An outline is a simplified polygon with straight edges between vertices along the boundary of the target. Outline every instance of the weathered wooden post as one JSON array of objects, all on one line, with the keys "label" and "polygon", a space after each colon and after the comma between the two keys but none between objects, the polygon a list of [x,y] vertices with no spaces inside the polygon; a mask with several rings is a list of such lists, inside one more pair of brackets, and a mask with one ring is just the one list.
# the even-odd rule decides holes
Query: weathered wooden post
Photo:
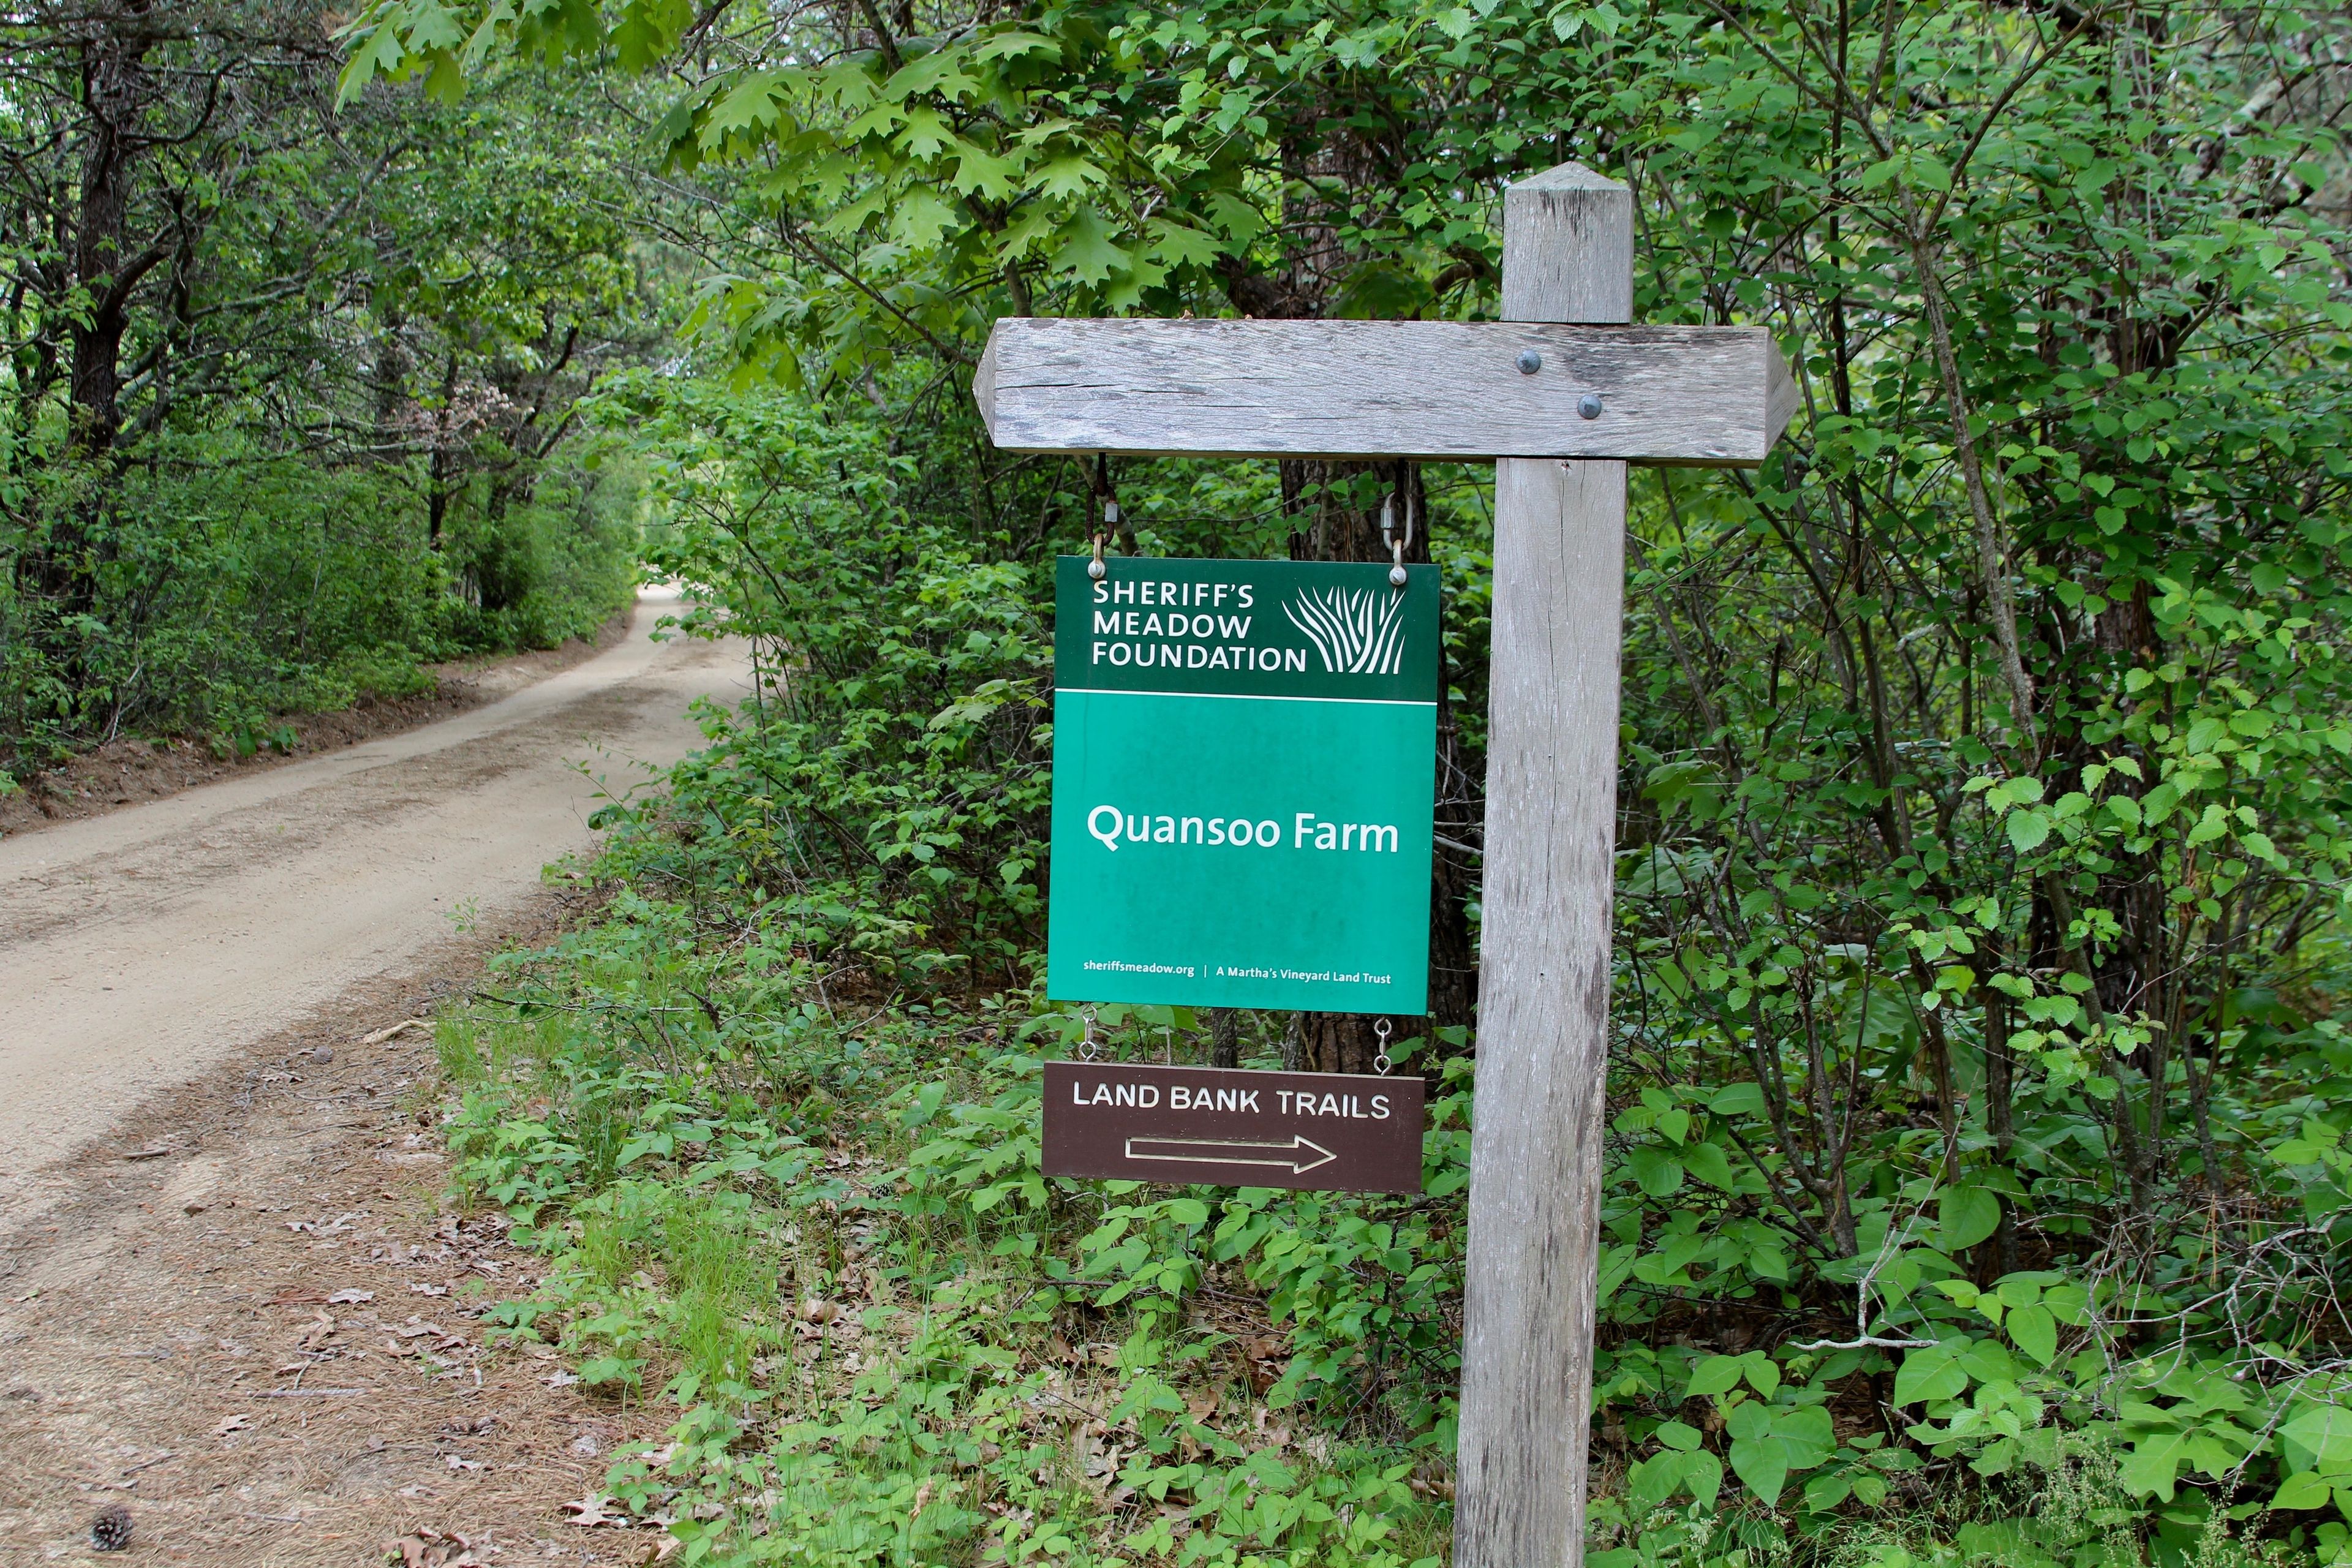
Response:
[{"label": "weathered wooden post", "polygon": [[1006,320],[998,323],[974,380],[973,394],[997,446],[1018,450],[1497,461],[1484,917],[1457,1493],[1456,1568],[1575,1568],[1582,1554],[1609,998],[1626,462],[1748,467],[1761,462],[1795,409],[1795,387],[1763,328],[1632,328],[1632,199],[1625,186],[1569,163],[1511,186],[1506,199],[1502,322]]},{"label": "weathered wooden post", "polygon": [[[1609,1001],[1626,462],[1507,458],[1497,460],[1482,941],[1454,1549],[1456,1568],[1549,1568],[1580,1563],[1583,1540]],[[1506,198],[1502,314],[1510,321],[1619,324],[1632,313],[1632,202],[1627,187],[1571,164],[1512,186]]]}]

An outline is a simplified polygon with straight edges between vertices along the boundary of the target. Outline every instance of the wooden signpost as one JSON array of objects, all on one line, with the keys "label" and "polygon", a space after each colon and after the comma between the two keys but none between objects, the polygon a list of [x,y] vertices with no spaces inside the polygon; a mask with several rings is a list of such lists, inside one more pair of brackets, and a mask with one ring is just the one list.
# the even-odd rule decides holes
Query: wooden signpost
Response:
[{"label": "wooden signpost", "polygon": [[1608,1015],[1626,462],[1747,466],[1760,462],[1795,410],[1794,385],[1765,329],[1631,328],[1633,205],[1626,187],[1570,163],[1514,184],[1506,195],[1501,322],[1003,321],[974,379],[981,411],[997,444],[1009,449],[1267,457],[1405,457],[1497,460],[1481,973],[1456,1500],[1456,1568],[1553,1568],[1582,1558]]}]

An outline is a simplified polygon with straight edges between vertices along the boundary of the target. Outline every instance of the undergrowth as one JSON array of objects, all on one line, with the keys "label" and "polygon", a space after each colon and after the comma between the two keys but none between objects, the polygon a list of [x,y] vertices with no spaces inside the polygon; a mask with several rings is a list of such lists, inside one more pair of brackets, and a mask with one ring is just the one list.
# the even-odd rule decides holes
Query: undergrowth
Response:
[{"label": "undergrowth", "polygon": [[[1070,1047],[1077,1020],[1020,992],[961,1005],[808,998],[814,970],[750,912],[715,943],[709,915],[624,890],[597,922],[542,952],[508,953],[481,996],[444,1013],[436,1034],[460,1186],[515,1218],[514,1238],[551,1260],[539,1292],[493,1314],[508,1336],[559,1346],[596,1397],[669,1407],[668,1441],[621,1454],[606,1482],[614,1507],[667,1527],[688,1563],[1341,1564],[1427,1568],[1448,1556],[1469,1067],[1455,1056],[1433,1086],[1423,1194],[1392,1197],[1047,1180],[1038,1170],[1038,1062]],[[2051,1419],[2062,1402],[1995,1343],[1961,1344],[1975,1372],[1927,1391],[1936,1417],[1897,1442],[1832,1405],[1862,1353],[1722,1353],[1603,1333],[1591,1535],[1595,1568],[1750,1568],[1792,1562],[1886,1567],[1992,1560],[2017,1568],[2305,1562],[2342,1533],[2261,1541],[2234,1527],[2228,1509],[2161,1505],[2130,1482],[2134,1449],[2114,1423]],[[1189,1012],[1107,1008],[1099,1024],[1113,1053],[1144,1059],[1207,1048]],[[1956,1466],[1948,1436],[1974,1424],[2022,1439],[2008,1464]],[[1805,1484],[1772,1505],[1738,1454],[1762,1436]],[[1257,1019],[1254,1065],[1274,1065],[1276,1021]],[[2070,1376],[2087,1390],[2099,1374],[2078,1356]],[[1727,1488],[1724,1451],[1748,1486]]]},{"label": "undergrowth", "polygon": [[[577,1358],[582,1380],[616,1398],[667,1397],[680,1411],[670,1445],[615,1466],[613,1494],[688,1543],[687,1560],[831,1563],[1143,1561],[1431,1563],[1441,1556],[1457,1305],[1462,1085],[1435,1103],[1427,1196],[1402,1201],[1248,1189],[1171,1194],[1127,1184],[1048,1183],[1037,1171],[1037,1054],[1060,1047],[1066,1019],[1012,1001],[961,1011],[874,1008],[853,1028],[814,1007],[769,1020],[756,1049],[732,1049],[685,987],[641,984],[616,993],[617,965],[580,963],[593,932],[543,955],[509,959],[499,1003],[452,1012],[438,1026],[442,1068],[460,1097],[448,1128],[462,1183],[518,1217],[517,1238],[554,1259],[538,1296],[501,1310],[510,1331],[551,1342]],[[1139,1050],[1147,1026],[1188,1027],[1186,1015],[1139,1009],[1113,1020],[1114,1037]]]}]

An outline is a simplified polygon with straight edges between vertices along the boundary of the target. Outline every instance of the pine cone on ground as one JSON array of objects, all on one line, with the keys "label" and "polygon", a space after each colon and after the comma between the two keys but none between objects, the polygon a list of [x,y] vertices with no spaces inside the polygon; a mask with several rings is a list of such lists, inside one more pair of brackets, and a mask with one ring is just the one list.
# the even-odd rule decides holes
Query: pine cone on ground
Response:
[{"label": "pine cone on ground", "polygon": [[107,1507],[97,1515],[90,1527],[89,1534],[94,1548],[102,1553],[126,1550],[132,1541],[133,1521],[127,1508],[117,1504]]}]

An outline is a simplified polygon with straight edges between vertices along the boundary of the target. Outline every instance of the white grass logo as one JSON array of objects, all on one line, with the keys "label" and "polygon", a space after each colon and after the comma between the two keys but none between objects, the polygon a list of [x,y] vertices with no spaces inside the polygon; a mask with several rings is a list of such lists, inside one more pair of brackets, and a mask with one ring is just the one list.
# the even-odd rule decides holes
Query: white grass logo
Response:
[{"label": "white grass logo", "polygon": [[1284,604],[1285,616],[1316,647],[1328,673],[1396,675],[1402,658],[1404,594],[1370,590],[1347,590],[1335,587],[1319,593],[1301,592]]}]

